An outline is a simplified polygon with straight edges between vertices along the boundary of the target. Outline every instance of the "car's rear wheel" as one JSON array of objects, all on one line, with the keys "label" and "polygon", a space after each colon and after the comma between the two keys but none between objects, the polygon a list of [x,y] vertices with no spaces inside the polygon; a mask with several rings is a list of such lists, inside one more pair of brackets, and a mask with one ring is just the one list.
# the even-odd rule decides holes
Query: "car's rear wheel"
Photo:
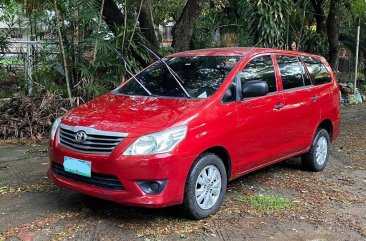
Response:
[{"label": "car's rear wheel", "polygon": [[319,128],[317,131],[310,149],[308,153],[302,155],[302,163],[305,168],[310,171],[322,171],[326,166],[328,162],[330,150],[330,140],[328,132],[324,129]]},{"label": "car's rear wheel", "polygon": [[183,204],[184,209],[187,216],[194,219],[200,219],[205,218],[217,212],[223,201],[227,185],[227,176],[225,167],[221,159],[215,155],[210,153],[206,153],[200,156],[199,156],[192,166],[187,179]]}]

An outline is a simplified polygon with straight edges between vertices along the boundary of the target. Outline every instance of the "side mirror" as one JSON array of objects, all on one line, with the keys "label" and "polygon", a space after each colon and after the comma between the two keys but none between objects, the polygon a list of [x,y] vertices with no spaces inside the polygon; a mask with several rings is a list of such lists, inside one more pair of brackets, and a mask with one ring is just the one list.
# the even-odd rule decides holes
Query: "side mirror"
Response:
[{"label": "side mirror", "polygon": [[252,80],[254,81],[249,81],[245,83],[244,84],[242,87],[242,98],[253,97],[263,96],[268,94],[268,86],[266,82],[264,81],[256,80]]},{"label": "side mirror", "polygon": [[225,93],[222,102],[223,100],[223,103],[229,102],[231,101],[235,101],[236,99],[236,86],[233,82],[228,89],[227,89]]}]

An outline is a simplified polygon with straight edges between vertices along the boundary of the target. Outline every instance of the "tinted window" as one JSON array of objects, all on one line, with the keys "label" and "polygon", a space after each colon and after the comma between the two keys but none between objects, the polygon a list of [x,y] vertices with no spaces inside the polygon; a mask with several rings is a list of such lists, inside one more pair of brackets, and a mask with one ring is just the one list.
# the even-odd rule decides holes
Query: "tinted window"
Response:
[{"label": "tinted window", "polygon": [[272,59],[270,55],[267,55],[263,56],[257,57],[250,61],[245,67],[242,72],[243,73],[243,77],[241,81],[242,87],[245,82],[254,80],[258,80],[265,81],[268,85],[268,90],[269,92],[273,92],[277,91],[276,81],[273,64]]},{"label": "tinted window", "polygon": [[311,76],[314,85],[319,85],[332,82],[331,81],[330,75],[329,73],[325,67],[321,62],[321,61],[311,57],[302,56],[304,57],[301,57],[307,68]]},{"label": "tinted window", "polygon": [[[194,57],[184,57],[164,58],[164,61],[175,71],[182,81],[182,85],[193,98],[206,98],[216,92],[228,74],[241,57],[221,56],[196,56]],[[144,86],[148,90],[154,95],[170,97],[186,97],[182,89],[164,64],[158,61],[135,76]],[[128,83],[115,91],[116,94],[135,95],[148,96],[147,92],[132,78]]]},{"label": "tinted window", "polygon": [[297,57],[291,56],[277,56],[276,58],[278,63],[281,77],[283,86],[283,89],[288,89],[300,87],[304,86],[303,73],[302,68],[301,70],[300,64]]}]

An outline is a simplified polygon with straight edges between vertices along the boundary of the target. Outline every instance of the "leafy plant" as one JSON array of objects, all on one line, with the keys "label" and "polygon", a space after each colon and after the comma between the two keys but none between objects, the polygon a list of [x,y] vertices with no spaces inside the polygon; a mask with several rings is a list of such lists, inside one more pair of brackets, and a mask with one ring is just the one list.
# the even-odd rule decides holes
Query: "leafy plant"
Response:
[{"label": "leafy plant", "polygon": [[[126,26],[119,29],[116,34],[112,34],[104,22],[100,11],[102,7],[95,1],[84,0],[66,1],[57,0],[53,1],[46,0],[39,4],[35,4],[32,10],[27,4],[27,13],[31,13],[34,20],[30,28],[37,40],[42,39],[43,45],[39,48],[34,49],[33,60],[34,64],[32,78],[34,82],[33,91],[35,95],[41,95],[49,92],[56,95],[67,96],[66,79],[68,77],[72,96],[82,96],[86,100],[97,96],[116,87],[125,80],[127,76],[123,66],[115,53],[114,49],[121,51],[135,73],[139,71],[145,64],[150,62],[149,56],[146,52],[138,43],[146,41],[141,33],[136,30],[136,13],[138,4],[132,1],[124,1],[121,6],[126,7]],[[44,25],[36,24],[40,22]],[[63,45],[60,49],[61,41]]]},{"label": "leafy plant", "polygon": [[250,32],[253,36],[256,43],[255,45],[265,47],[283,48],[285,44],[286,18],[284,17],[288,14],[291,1],[289,0],[279,0],[275,1],[269,0],[249,0],[245,1],[238,1],[240,12],[244,13],[248,23],[248,28]]},{"label": "leafy plant", "polygon": [[306,28],[302,37],[301,45],[302,47],[301,51],[312,53],[323,56],[327,56],[328,54],[328,47],[327,40],[326,36],[323,35],[318,33],[314,30],[310,28]]}]

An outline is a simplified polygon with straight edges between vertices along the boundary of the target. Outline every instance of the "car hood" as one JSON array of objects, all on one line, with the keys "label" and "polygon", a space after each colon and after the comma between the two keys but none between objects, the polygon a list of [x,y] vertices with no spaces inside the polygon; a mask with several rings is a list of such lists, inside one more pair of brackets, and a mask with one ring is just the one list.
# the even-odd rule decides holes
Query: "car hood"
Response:
[{"label": "car hood", "polygon": [[146,97],[118,95],[110,93],[94,99],[85,104],[79,106],[70,111],[62,120],[62,124],[73,126],[81,126],[94,128],[99,130],[108,131],[128,133],[128,137],[137,136],[162,130],[173,125],[177,120],[185,114],[190,113],[204,102],[204,99],[180,99],[166,98]]}]

